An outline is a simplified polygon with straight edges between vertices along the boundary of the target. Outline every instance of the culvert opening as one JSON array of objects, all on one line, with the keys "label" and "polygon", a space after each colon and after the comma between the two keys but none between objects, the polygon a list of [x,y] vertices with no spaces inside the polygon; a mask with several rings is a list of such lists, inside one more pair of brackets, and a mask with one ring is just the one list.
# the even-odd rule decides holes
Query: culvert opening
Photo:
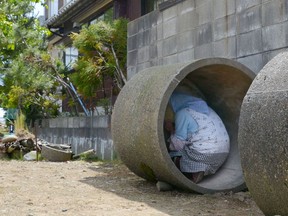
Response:
[{"label": "culvert opening", "polygon": [[222,120],[210,105],[205,96],[197,86],[191,80],[184,78],[177,86],[170,97],[166,108],[163,126],[166,146],[170,156],[175,165],[188,179],[197,184],[216,173],[222,166],[225,162],[230,152],[230,137]]},{"label": "culvert opening", "polygon": [[[245,188],[245,185],[241,168],[237,137],[238,133],[238,121],[242,102],[245,95],[255,76],[253,72],[241,64],[232,60],[220,58],[207,59],[197,60],[191,63],[155,67],[149,68],[135,75],[126,85],[121,91],[116,101],[112,118],[112,135],[115,148],[119,156],[129,169],[141,177],[148,179],[146,174],[141,167],[141,164],[145,164],[150,167],[154,174],[156,180],[163,181],[183,189],[193,191],[200,193],[211,193],[225,191],[239,191]],[[169,99],[176,88],[182,85],[186,81],[195,84],[205,97],[208,105],[217,113],[222,120],[227,130],[230,140],[230,149],[229,154],[225,162],[215,174],[205,177],[200,183],[196,184],[186,178],[174,164],[168,152],[163,126],[165,117],[165,111],[167,107]]]}]

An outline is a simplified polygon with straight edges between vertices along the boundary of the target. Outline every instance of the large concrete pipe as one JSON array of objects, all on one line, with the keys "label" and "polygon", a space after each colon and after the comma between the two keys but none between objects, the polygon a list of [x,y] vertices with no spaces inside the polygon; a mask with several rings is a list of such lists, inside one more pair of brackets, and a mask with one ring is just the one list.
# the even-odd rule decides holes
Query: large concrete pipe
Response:
[{"label": "large concrete pipe", "polygon": [[[240,191],[246,187],[243,177],[239,154],[237,137],[238,135],[238,122],[242,101],[251,83],[255,76],[253,72],[241,64],[232,60],[220,58],[205,59],[199,60],[190,63],[153,67],[146,69],[132,77],[121,91],[116,101],[112,117],[112,133],[114,145],[121,159],[132,172],[148,180],[163,181],[185,190],[201,193],[210,193],[226,191]],[[229,134],[231,143],[229,156],[224,165],[213,175],[204,178],[200,183],[196,184],[186,178],[174,164],[169,155],[165,142],[163,125],[165,112],[170,96],[174,90],[185,78],[197,85],[207,99],[208,103],[218,114],[222,119]]]},{"label": "large concrete pipe", "polygon": [[288,215],[288,52],[278,55],[269,62],[259,73],[251,85],[248,92],[243,101],[240,118],[239,129],[239,145],[242,165],[246,182],[250,192],[258,206],[267,216],[278,215]]}]

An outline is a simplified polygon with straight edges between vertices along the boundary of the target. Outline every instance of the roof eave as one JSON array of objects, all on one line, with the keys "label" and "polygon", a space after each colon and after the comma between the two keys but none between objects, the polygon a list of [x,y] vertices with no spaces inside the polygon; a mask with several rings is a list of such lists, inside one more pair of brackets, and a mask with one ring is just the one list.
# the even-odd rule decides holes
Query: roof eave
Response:
[{"label": "roof eave", "polygon": [[72,1],[60,8],[60,9],[57,14],[51,17],[44,22],[44,25],[48,27],[58,27],[62,25],[65,22],[69,20],[71,20],[71,18],[80,12],[85,8],[90,7],[86,5],[88,4],[89,5],[95,2],[95,0],[72,0]]}]

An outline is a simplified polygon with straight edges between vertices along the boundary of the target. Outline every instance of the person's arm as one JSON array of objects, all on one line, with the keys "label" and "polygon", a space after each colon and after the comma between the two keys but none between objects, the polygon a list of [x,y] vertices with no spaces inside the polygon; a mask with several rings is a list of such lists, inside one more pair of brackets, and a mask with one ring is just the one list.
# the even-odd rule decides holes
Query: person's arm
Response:
[{"label": "person's arm", "polygon": [[170,137],[170,144],[169,149],[172,151],[178,151],[182,150],[186,143],[186,141],[184,140],[179,139],[175,134],[172,134]]},{"label": "person's arm", "polygon": [[197,122],[196,122],[188,112],[186,109],[182,109],[176,113],[175,120],[175,133],[171,135],[170,140],[170,150],[174,150],[178,151],[183,149],[184,145],[187,144],[188,136],[188,132],[193,132],[197,130],[198,126]]}]

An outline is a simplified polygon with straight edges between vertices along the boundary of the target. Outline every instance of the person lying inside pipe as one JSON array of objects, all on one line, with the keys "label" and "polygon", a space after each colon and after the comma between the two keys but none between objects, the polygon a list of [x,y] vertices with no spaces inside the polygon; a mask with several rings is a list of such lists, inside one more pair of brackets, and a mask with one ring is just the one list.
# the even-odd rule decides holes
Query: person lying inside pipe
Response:
[{"label": "person lying inside pipe", "polygon": [[[175,114],[175,127],[174,129],[172,121],[165,119],[165,129],[171,133],[169,140],[169,146],[170,154],[176,165],[184,175],[195,183],[199,183],[203,178],[205,176],[214,174],[224,162],[228,156],[230,145],[229,136],[223,123],[219,116],[211,109],[203,99],[184,93],[175,91],[170,97],[169,104]],[[173,154],[177,156],[173,158]]]}]

